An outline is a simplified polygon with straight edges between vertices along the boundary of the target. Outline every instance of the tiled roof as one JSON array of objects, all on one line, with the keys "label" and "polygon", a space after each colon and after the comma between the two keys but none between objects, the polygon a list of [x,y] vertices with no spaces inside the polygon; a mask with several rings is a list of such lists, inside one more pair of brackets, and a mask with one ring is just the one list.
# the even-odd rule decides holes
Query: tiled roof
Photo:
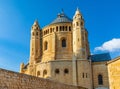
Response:
[{"label": "tiled roof", "polygon": [[59,23],[68,22],[72,22],[72,20],[63,13],[65,12],[60,13],[62,14],[58,14],[57,18],[52,22],[50,23],[52,24]]},{"label": "tiled roof", "polygon": [[91,58],[92,62],[98,62],[107,61],[111,60],[110,54],[108,53],[102,53],[104,54],[99,54],[91,55]]}]

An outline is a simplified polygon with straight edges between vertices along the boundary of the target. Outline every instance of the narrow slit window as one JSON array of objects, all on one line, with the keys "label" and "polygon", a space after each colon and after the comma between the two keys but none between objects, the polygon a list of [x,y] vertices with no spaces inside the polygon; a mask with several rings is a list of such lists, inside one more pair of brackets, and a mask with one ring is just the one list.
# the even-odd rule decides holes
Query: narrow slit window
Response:
[{"label": "narrow slit window", "polygon": [[48,48],[48,42],[45,42],[44,45],[44,50],[47,50]]},{"label": "narrow slit window", "polygon": [[62,39],[62,47],[66,47],[66,39]]}]

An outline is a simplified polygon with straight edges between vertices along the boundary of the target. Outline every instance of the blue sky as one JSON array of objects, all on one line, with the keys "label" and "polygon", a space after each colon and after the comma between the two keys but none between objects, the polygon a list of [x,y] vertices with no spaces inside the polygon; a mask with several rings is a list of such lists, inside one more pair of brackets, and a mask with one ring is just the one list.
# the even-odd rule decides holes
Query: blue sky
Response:
[{"label": "blue sky", "polygon": [[19,71],[19,66],[21,62],[23,62],[27,63],[27,62],[29,58],[29,53],[30,33],[31,27],[34,22],[34,20],[38,19],[41,28],[53,21],[56,17],[57,13],[58,14],[63,8],[65,13],[68,17],[72,18],[74,14],[77,7],[79,7],[80,10],[85,20],[85,26],[89,33],[89,38],[91,54],[110,52],[112,58],[116,57],[120,55],[120,4],[119,6],[120,1],[118,0],[0,0],[0,68],[4,68],[9,70],[18,71]]}]

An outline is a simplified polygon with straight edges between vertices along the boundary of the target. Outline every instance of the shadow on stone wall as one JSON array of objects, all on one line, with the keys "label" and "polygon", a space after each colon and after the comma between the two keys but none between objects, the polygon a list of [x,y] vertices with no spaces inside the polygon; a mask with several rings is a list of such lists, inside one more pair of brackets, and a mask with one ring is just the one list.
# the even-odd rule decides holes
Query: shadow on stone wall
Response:
[{"label": "shadow on stone wall", "polygon": [[87,89],[79,86],[68,85],[60,83],[46,79],[36,77],[28,75],[15,72],[6,70],[4,69],[0,69],[0,89]]}]

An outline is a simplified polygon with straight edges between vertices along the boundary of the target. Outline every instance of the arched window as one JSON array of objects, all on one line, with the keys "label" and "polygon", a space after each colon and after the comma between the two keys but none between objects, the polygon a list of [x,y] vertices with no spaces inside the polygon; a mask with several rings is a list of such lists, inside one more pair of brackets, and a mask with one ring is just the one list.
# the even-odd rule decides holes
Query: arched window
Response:
[{"label": "arched window", "polygon": [[69,31],[71,31],[71,27],[69,25]]},{"label": "arched window", "polygon": [[36,36],[38,36],[38,32],[36,32]]},{"label": "arched window", "polygon": [[37,76],[40,76],[40,71],[38,71],[37,74]]},{"label": "arched window", "polygon": [[58,25],[56,28],[56,31],[58,31]]},{"label": "arched window", "polygon": [[76,26],[79,26],[79,24],[80,23],[76,22]]},{"label": "arched window", "polygon": [[64,69],[64,73],[67,74],[69,73],[69,70],[68,69]]},{"label": "arched window", "polygon": [[48,28],[47,33],[49,33],[49,29]]},{"label": "arched window", "polygon": [[82,73],[82,77],[84,78],[84,73]]},{"label": "arched window", "polygon": [[44,46],[44,50],[47,50],[48,48],[48,43],[49,42],[45,41]]},{"label": "arched window", "polygon": [[67,31],[67,26],[65,26],[65,30]]},{"label": "arched window", "polygon": [[34,32],[32,32],[32,36],[34,36]]},{"label": "arched window", "polygon": [[55,69],[55,74],[59,74],[60,70],[59,72],[59,69]]},{"label": "arched window", "polygon": [[81,26],[85,25],[83,24],[85,23],[81,22]]},{"label": "arched window", "polygon": [[47,70],[44,70],[43,72],[43,76],[44,78],[47,74]]},{"label": "arched window", "polygon": [[86,72],[86,77],[87,79],[88,75]]},{"label": "arched window", "polygon": [[62,47],[66,47],[66,39],[62,39]]},{"label": "arched window", "polygon": [[99,85],[103,85],[103,77],[100,73],[98,76],[98,83]]},{"label": "arched window", "polygon": [[50,28],[50,33],[52,33],[52,28]]}]

